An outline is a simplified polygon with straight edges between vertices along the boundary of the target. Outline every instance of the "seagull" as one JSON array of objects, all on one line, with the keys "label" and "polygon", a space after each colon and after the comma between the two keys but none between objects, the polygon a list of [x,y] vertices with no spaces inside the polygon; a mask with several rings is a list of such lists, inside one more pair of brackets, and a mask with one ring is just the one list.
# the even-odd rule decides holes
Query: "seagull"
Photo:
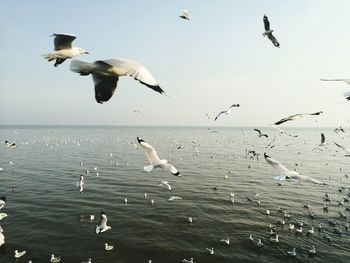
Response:
[{"label": "seagull", "polygon": [[180,172],[172,165],[166,160],[162,159],[159,159],[157,153],[153,147],[142,139],[138,137],[137,138],[137,139],[139,143],[144,150],[147,157],[150,163],[150,165],[144,167],[144,170],[149,173],[150,172],[155,168],[161,168],[168,172],[169,172],[176,176],[181,176]]},{"label": "seagull", "polygon": [[[348,157],[350,157],[350,149],[343,146],[335,142],[334,142],[336,146],[340,147],[342,149],[346,152],[345,156]],[[1,206],[1,202],[0,204]]]},{"label": "seagull", "polygon": [[279,125],[283,123],[288,121],[292,121],[298,119],[303,116],[306,115],[319,115],[323,113],[323,111],[317,111],[319,112],[311,113],[305,113],[295,114],[287,117],[280,120],[273,124],[275,125]]},{"label": "seagull", "polygon": [[326,185],[325,183],[318,181],[315,179],[311,177],[303,175],[296,171],[291,171],[289,170],[283,165],[279,162],[273,159],[265,153],[264,154],[265,160],[272,166],[278,170],[280,171],[280,175],[275,177],[275,180],[280,181],[282,181],[286,179],[292,179],[299,180],[299,184],[298,182],[299,185],[301,181],[309,182],[321,185]]},{"label": "seagull", "polygon": [[136,113],[142,114],[143,113],[134,106],[133,107],[133,112]]},{"label": "seagull", "polygon": [[96,234],[99,234],[104,232],[112,228],[109,226],[107,226],[107,218],[106,214],[102,211],[101,212],[100,225],[96,226],[95,231]]},{"label": "seagull", "polygon": [[293,134],[281,129],[274,125],[270,124],[270,126],[278,131],[280,135],[285,134],[292,137],[298,137],[298,135]]},{"label": "seagull", "polygon": [[325,144],[325,136],[322,132],[321,134],[321,144],[318,145],[320,146],[324,146]]},{"label": "seagull", "polygon": [[104,249],[107,251],[109,251],[114,249],[114,246],[112,245],[108,245],[108,243],[103,244],[105,245]]},{"label": "seagull", "polygon": [[52,262],[56,263],[61,261],[61,257],[55,257],[54,254],[51,254],[50,262]]},{"label": "seagull", "polygon": [[16,258],[20,258],[21,257],[25,254],[26,254],[26,251],[18,252],[18,250],[15,250],[14,253],[15,253],[14,257]]},{"label": "seagull", "polygon": [[139,81],[142,84],[148,87],[161,94],[165,94],[163,90],[160,87],[157,81],[153,77],[149,71],[142,65],[138,63],[131,60],[123,59],[110,59],[106,60],[100,60],[90,63],[78,60],[73,60],[70,67],[71,71],[78,73],[83,76],[91,74],[95,85],[95,98],[98,103],[108,102],[113,95],[116,89],[119,77],[128,75]]},{"label": "seagull", "polygon": [[215,254],[214,253],[214,248],[206,248],[206,251],[211,255]]},{"label": "seagull", "polygon": [[5,206],[6,202],[6,197],[0,197],[0,209],[1,209]]},{"label": "seagull", "polygon": [[76,35],[64,34],[53,34],[52,37],[54,37],[54,52],[48,54],[44,54],[43,57],[49,61],[56,60],[54,66],[56,67],[67,59],[72,58],[78,56],[82,54],[89,54],[88,52],[81,48],[75,47],[72,46],[72,42],[76,39]]},{"label": "seagull", "polygon": [[0,213],[0,221],[8,216],[6,213]]},{"label": "seagull", "polygon": [[3,230],[1,226],[0,227],[0,248],[5,242],[5,238],[3,234]]},{"label": "seagull", "polygon": [[227,239],[221,239],[220,242],[221,243],[228,245],[230,244],[230,238],[225,238]]},{"label": "seagull", "polygon": [[87,262],[81,262],[84,263],[92,263],[92,259],[90,257]]},{"label": "seagull", "polygon": [[189,22],[190,18],[190,11],[186,10],[183,10],[181,15],[179,17],[185,20],[188,20]]},{"label": "seagull", "polygon": [[275,237],[271,237],[270,240],[270,241],[274,243],[278,243],[279,241],[278,237],[279,238],[278,234],[275,234]]},{"label": "seagull", "polygon": [[258,132],[258,136],[259,138],[264,137],[268,138],[268,135],[267,134],[263,134],[262,135],[261,130],[257,129],[254,129],[254,131]]},{"label": "seagull", "polygon": [[181,262],[186,263],[194,263],[194,259],[192,258],[188,259],[190,260],[186,259],[182,259],[184,260]]},{"label": "seagull", "polygon": [[15,142],[11,143],[10,142],[6,140],[5,143],[7,146],[7,147],[12,148],[16,148],[17,147]]},{"label": "seagull", "polygon": [[316,250],[314,245],[313,244],[312,249],[309,250],[309,254],[314,255],[316,254]]},{"label": "seagull", "polygon": [[274,46],[279,48],[280,46],[279,42],[277,40],[272,33],[273,33],[274,30],[271,30],[270,27],[270,23],[267,16],[265,14],[263,18],[265,32],[263,34],[264,38],[266,35],[269,39],[274,45]]},{"label": "seagull", "polygon": [[260,237],[257,242],[257,246],[262,247],[264,245],[261,240]]},{"label": "seagull", "polygon": [[83,193],[84,189],[83,188],[84,182],[84,178],[82,174],[80,175],[80,179],[77,183],[77,187],[79,187],[79,192],[82,193]]},{"label": "seagull", "polygon": [[191,225],[193,222],[193,218],[192,217],[188,217],[188,221]]},{"label": "seagull", "polygon": [[167,200],[169,201],[178,200],[182,200],[182,198],[178,196],[172,196]]},{"label": "seagull", "polygon": [[254,242],[254,239],[251,233],[249,236],[249,241]]},{"label": "seagull", "polygon": [[293,230],[295,226],[293,225],[295,224],[289,224],[289,230]]},{"label": "seagull", "polygon": [[172,191],[172,187],[171,186],[167,181],[161,181],[161,184],[158,186],[163,187],[164,187],[168,189],[170,191]]},{"label": "seagull", "polygon": [[290,256],[296,256],[296,250],[294,247],[292,251],[287,251],[287,254]]},{"label": "seagull", "polygon": [[[350,79],[321,79],[321,81],[342,81],[348,84],[349,86],[350,84]],[[344,93],[344,96],[349,102],[350,98],[350,91],[348,91]]]},{"label": "seagull", "polygon": [[227,109],[223,111],[222,111],[215,117],[214,121],[216,121],[221,114],[225,114],[227,115],[231,112],[231,108],[236,107],[240,107],[240,104],[234,104],[232,105]]}]

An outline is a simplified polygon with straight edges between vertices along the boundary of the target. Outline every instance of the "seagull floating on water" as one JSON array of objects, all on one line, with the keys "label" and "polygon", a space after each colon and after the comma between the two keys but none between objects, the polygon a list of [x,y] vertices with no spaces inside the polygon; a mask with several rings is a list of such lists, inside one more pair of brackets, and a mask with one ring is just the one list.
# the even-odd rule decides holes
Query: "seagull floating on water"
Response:
[{"label": "seagull floating on water", "polygon": [[88,52],[81,48],[75,47],[72,46],[72,42],[76,39],[76,35],[62,34],[54,34],[50,36],[56,37],[54,39],[54,49],[55,51],[51,53],[43,55],[43,57],[49,61],[56,60],[54,66],[56,67],[67,59],[72,58],[78,56],[82,54],[89,54]]},{"label": "seagull floating on water", "polygon": [[222,111],[215,117],[214,121],[216,121],[221,114],[225,114],[227,115],[232,111],[230,110],[234,107],[240,107],[240,104],[234,104],[232,105],[227,109],[223,111]]},{"label": "seagull floating on water", "polygon": [[318,181],[315,179],[311,177],[303,175],[296,171],[291,171],[289,170],[279,162],[273,159],[265,153],[264,154],[265,160],[272,166],[278,170],[279,170],[280,174],[280,175],[275,177],[275,180],[282,181],[286,179],[294,179],[299,181],[299,185],[301,181],[309,182],[322,185],[326,185],[325,183]]},{"label": "seagull floating on water", "polygon": [[84,182],[84,178],[82,174],[80,175],[80,179],[77,183],[77,187],[79,188],[79,192],[82,193],[83,193],[84,189],[83,188]]},{"label": "seagull floating on water", "polygon": [[107,251],[113,250],[114,248],[114,246],[112,245],[108,245],[108,243],[105,243],[104,245],[104,249]]},{"label": "seagull floating on water", "polygon": [[6,217],[9,216],[5,213],[0,213],[0,221]]},{"label": "seagull floating on water", "polygon": [[171,173],[176,176],[181,176],[180,172],[172,165],[166,160],[162,159],[162,161],[158,156],[156,150],[149,144],[147,143],[142,139],[138,137],[136,138],[143,149],[150,163],[150,165],[144,167],[145,172],[150,172],[155,168],[161,168]]},{"label": "seagull floating on water", "polygon": [[52,263],[56,263],[61,261],[61,257],[55,257],[54,254],[51,254],[50,262]]},{"label": "seagull floating on water", "polygon": [[287,251],[287,253],[290,257],[291,256],[295,257],[296,255],[296,250],[294,247],[292,251]]},{"label": "seagull floating on water", "polygon": [[161,94],[164,94],[164,92],[160,87],[157,81],[153,77],[149,71],[142,65],[136,62],[130,60],[122,59],[111,59],[107,60],[99,60],[92,63],[76,60],[72,60],[70,70],[84,76],[91,74],[95,85],[95,100],[99,103],[107,102],[113,95],[116,89],[119,77],[128,75],[139,81],[142,84],[148,87]]},{"label": "seagull floating on water", "polygon": [[111,229],[111,227],[107,225],[107,218],[106,214],[102,211],[101,212],[100,225],[97,225],[95,229],[95,233],[98,234],[102,233],[110,229]]},{"label": "seagull floating on water", "polygon": [[206,251],[211,255],[215,254],[214,253],[214,248],[206,248]]},{"label": "seagull floating on water", "polygon": [[15,255],[14,256],[15,258],[19,258],[26,254],[26,251],[17,252],[19,251],[17,250],[15,250],[14,253]]},{"label": "seagull floating on water", "polygon": [[272,34],[274,30],[271,30],[270,27],[270,23],[267,16],[265,15],[264,14],[263,19],[265,32],[263,34],[264,38],[266,35],[269,39],[274,45],[274,46],[279,48],[280,46],[279,42],[277,40],[273,34]]}]

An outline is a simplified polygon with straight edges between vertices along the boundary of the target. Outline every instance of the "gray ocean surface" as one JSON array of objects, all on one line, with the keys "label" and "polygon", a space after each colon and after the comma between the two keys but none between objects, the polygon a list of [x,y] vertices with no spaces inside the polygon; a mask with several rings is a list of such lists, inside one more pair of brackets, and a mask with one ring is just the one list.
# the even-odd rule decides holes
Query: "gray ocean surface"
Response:
[{"label": "gray ocean surface", "polygon": [[[3,229],[6,243],[0,249],[0,263],[15,262],[13,255],[15,249],[28,251],[18,262],[48,262],[52,253],[63,258],[61,262],[85,262],[91,257],[93,263],[105,262],[146,263],[151,259],[153,263],[173,263],[194,257],[194,263],[219,262],[350,262],[350,234],[344,227],[349,220],[340,218],[338,212],[343,211],[349,218],[349,204],[337,205],[349,192],[349,181],[345,175],[350,173],[350,158],[344,157],[344,152],[335,146],[333,141],[350,146],[349,133],[335,133],[330,129],[287,129],[299,136],[295,138],[279,134],[271,128],[261,128],[270,138],[258,138],[253,128],[217,128],[213,131],[203,127],[194,128],[166,127],[84,127],[0,126],[0,168],[0,196],[6,196],[8,202],[0,212],[9,214],[0,223]],[[254,150],[263,155],[264,151],[289,168],[327,183],[329,185],[318,185],[309,183],[285,182],[283,187],[278,187],[274,178],[279,172],[266,163],[262,155],[260,160],[246,158],[246,150]],[[135,147],[137,135],[156,148],[160,158],[169,160],[181,173],[181,178],[157,169],[147,174],[142,168],[149,163],[141,147]],[[276,223],[276,219],[284,216],[276,210],[278,205],[291,215],[285,226],[277,225],[276,230],[280,238],[279,244],[271,243],[267,225]],[[106,212],[111,230],[98,235],[94,233],[101,211]],[[288,230],[288,223],[304,221],[304,232],[300,235]],[[328,213],[323,213],[324,193],[329,193],[332,199]],[[334,218],[344,233],[339,236],[327,222]],[[81,173],[85,177],[84,193],[80,193],[76,185]],[[172,193],[158,186],[162,180],[168,181],[173,188]],[[320,132],[325,134],[328,145],[315,149],[320,142]],[[331,236],[331,241],[326,240],[317,229],[318,223],[322,223],[323,231]],[[4,145],[4,140],[15,141],[18,147],[12,150]],[[249,241],[249,233],[256,241],[259,237],[265,245],[260,247]],[[316,218],[311,219],[308,210],[303,207],[303,202],[310,204]],[[116,245],[114,250],[105,252],[104,243]],[[314,224],[316,234],[307,236],[306,231]],[[287,252],[296,247],[297,257],[288,257]],[[219,240],[227,237],[231,239],[230,245],[222,245]],[[313,244],[318,253],[312,257],[308,252]],[[181,196],[182,200],[167,201],[171,195]],[[261,200],[261,205],[248,201],[247,197]],[[94,222],[80,217],[95,214]],[[274,148],[265,148],[275,136]],[[235,204],[230,203],[230,193],[235,193]],[[214,247],[215,255],[209,255],[205,250]],[[266,208],[271,210],[270,216],[265,215]],[[189,224],[187,219],[191,215],[193,223]],[[345,186],[341,193],[337,190],[340,186]],[[217,192],[212,189],[213,185],[218,187]],[[125,196],[129,202],[124,205]]]}]

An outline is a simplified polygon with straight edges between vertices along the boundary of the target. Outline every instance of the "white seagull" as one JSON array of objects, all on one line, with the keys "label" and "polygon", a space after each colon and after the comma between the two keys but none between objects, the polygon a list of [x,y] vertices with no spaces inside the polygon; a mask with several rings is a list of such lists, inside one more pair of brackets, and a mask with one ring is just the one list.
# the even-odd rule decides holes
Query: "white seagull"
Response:
[{"label": "white seagull", "polygon": [[[321,79],[321,81],[342,81],[349,85],[350,85],[350,79]],[[350,91],[348,91],[343,94],[347,101],[348,100],[349,102],[350,98]]]},{"label": "white seagull", "polygon": [[5,206],[6,202],[6,197],[0,197],[0,209],[1,209]]},{"label": "white seagull", "polygon": [[234,107],[240,107],[240,104],[234,104],[232,105],[227,109],[223,111],[222,111],[215,117],[214,121],[216,121],[221,114],[225,114],[227,115],[232,111],[230,110]]},{"label": "white seagull", "polygon": [[18,250],[15,250],[14,253],[15,253],[14,257],[16,258],[20,258],[21,257],[25,254],[26,254],[26,251],[18,252]]},{"label": "white seagull", "polygon": [[166,188],[170,191],[172,191],[172,188],[170,184],[166,181],[161,181],[160,185],[158,186]]},{"label": "white seagull", "polygon": [[[343,146],[335,142],[334,142],[336,146],[340,147],[342,149],[346,152],[345,156],[348,157],[350,157],[350,149]],[[0,204],[1,206],[1,202]]]},{"label": "white seagull", "polygon": [[271,30],[270,27],[270,23],[267,16],[265,15],[264,14],[263,19],[265,32],[263,34],[264,38],[266,35],[269,39],[274,45],[274,46],[279,48],[280,46],[279,42],[277,40],[272,33],[273,33],[274,30]]},{"label": "white seagull", "polygon": [[206,251],[211,255],[215,254],[214,253],[214,248],[206,248]]},{"label": "white seagull", "polygon": [[182,200],[182,198],[178,196],[172,196],[167,200],[169,201],[178,200]]},{"label": "white seagull", "polygon": [[54,49],[55,51],[51,53],[43,55],[43,57],[49,61],[56,60],[54,66],[56,67],[67,59],[72,58],[78,56],[82,54],[89,54],[88,52],[81,48],[75,47],[72,46],[72,42],[76,39],[76,35],[62,34],[54,34],[50,36],[56,37],[54,39]]},{"label": "white seagull", "polygon": [[288,121],[292,121],[298,119],[303,116],[306,115],[319,115],[323,113],[323,111],[317,111],[319,112],[311,113],[305,113],[295,114],[287,117],[280,120],[273,124],[275,125],[279,125],[283,123]]},{"label": "white seagull", "polygon": [[119,77],[128,75],[132,77],[136,80],[148,87],[161,94],[164,94],[164,92],[160,87],[158,83],[147,69],[142,65],[138,63],[131,60],[123,59],[109,59],[107,60],[99,60],[92,63],[77,60],[73,60],[70,67],[71,71],[78,73],[83,76],[91,74],[95,85],[95,100],[99,103],[107,102],[113,95],[116,89]]},{"label": "white seagull", "polygon": [[13,148],[13,149],[17,147],[15,142],[11,143],[10,142],[6,140],[5,142],[7,146],[7,147],[12,148]]},{"label": "white seagull", "polygon": [[186,263],[194,263],[194,259],[192,258],[188,259],[190,260],[186,259],[182,259],[184,260],[181,262]]},{"label": "white seagull", "polygon": [[298,185],[299,183],[300,185],[301,181],[309,182],[322,185],[325,185],[325,183],[318,181],[315,179],[308,176],[302,175],[299,172],[295,171],[291,171],[289,170],[283,165],[279,162],[273,159],[265,153],[264,152],[264,157],[267,162],[268,163],[275,168],[280,171],[280,175],[275,177],[275,180],[280,181],[282,181],[288,179],[294,179],[299,181]]},{"label": "white seagull", "polygon": [[1,226],[0,227],[0,248],[5,242],[5,238],[3,234],[3,230]]},{"label": "white seagull", "polygon": [[190,11],[186,10],[183,10],[181,15],[179,17],[185,20],[188,20],[189,22],[190,18]]},{"label": "white seagull", "polygon": [[108,245],[108,243],[105,243],[105,245],[104,249],[107,251],[113,250],[114,248],[114,246],[112,245]]},{"label": "white seagull", "polygon": [[84,178],[82,174],[80,175],[80,179],[77,183],[77,187],[79,188],[79,192],[82,193],[83,193],[84,189],[83,188],[84,182]]},{"label": "white seagull", "polygon": [[221,239],[220,242],[221,243],[228,245],[230,244],[230,238],[225,238],[227,239]]},{"label": "white seagull", "polygon": [[54,254],[51,254],[50,262],[52,263],[56,263],[61,261],[61,257],[55,257]]},{"label": "white seagull", "polygon": [[110,229],[111,229],[111,227],[107,225],[107,218],[106,214],[102,211],[101,212],[100,225],[96,226],[95,231],[96,234],[99,234],[104,232]]},{"label": "white seagull", "polygon": [[180,172],[172,165],[166,160],[162,159],[159,158],[156,151],[155,150],[151,145],[147,143],[142,139],[138,137],[137,138],[138,142],[144,150],[145,153],[150,163],[150,165],[144,167],[144,170],[149,173],[150,172],[155,168],[161,168],[168,172],[169,172],[176,176],[181,176]]},{"label": "white seagull", "polygon": [[6,217],[9,216],[5,213],[0,213],[0,221]]}]

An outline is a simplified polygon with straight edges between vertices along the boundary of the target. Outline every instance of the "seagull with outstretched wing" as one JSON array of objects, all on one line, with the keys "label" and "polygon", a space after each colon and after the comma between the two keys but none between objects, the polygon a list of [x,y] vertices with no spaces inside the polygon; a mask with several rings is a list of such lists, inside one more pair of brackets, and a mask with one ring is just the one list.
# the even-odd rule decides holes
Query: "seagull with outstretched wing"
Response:
[{"label": "seagull with outstretched wing", "polygon": [[78,73],[83,76],[91,74],[94,82],[95,88],[95,97],[97,102],[100,103],[107,102],[113,95],[116,89],[119,77],[128,75],[138,81],[142,84],[155,91],[161,94],[164,94],[164,92],[160,87],[158,83],[147,69],[142,65],[136,62],[130,60],[124,59],[109,59],[107,60],[99,60],[92,63],[77,60],[73,60],[70,67],[71,71]]},{"label": "seagull with outstretched wing", "polygon": [[107,219],[108,221],[106,214],[102,211],[101,210],[100,225],[97,225],[95,229],[95,233],[98,234],[102,233],[110,229],[111,229],[111,227],[107,225]]},{"label": "seagull with outstretched wing", "polygon": [[149,173],[150,172],[155,168],[161,168],[166,171],[176,176],[181,176],[180,172],[172,165],[167,161],[169,160],[160,159],[155,149],[149,144],[139,137],[137,137],[137,140],[140,145],[143,149],[150,163],[151,164],[146,166],[145,165],[144,170]]},{"label": "seagull with outstretched wing", "polygon": [[222,111],[215,117],[214,121],[216,121],[221,114],[225,114],[227,115],[232,111],[230,110],[234,107],[240,107],[240,104],[234,104],[232,105],[227,109],[223,111]]},{"label": "seagull with outstretched wing", "polygon": [[275,125],[279,125],[283,123],[288,121],[292,121],[298,119],[303,116],[306,115],[319,115],[323,113],[323,111],[317,111],[319,112],[311,113],[307,113],[295,114],[284,118],[280,120],[273,124]]},{"label": "seagull with outstretched wing", "polygon": [[274,44],[274,46],[279,48],[280,46],[280,45],[275,36],[272,34],[274,30],[271,30],[270,27],[270,23],[267,16],[265,14],[263,18],[265,32],[263,34],[264,38],[266,35],[270,41]]}]

